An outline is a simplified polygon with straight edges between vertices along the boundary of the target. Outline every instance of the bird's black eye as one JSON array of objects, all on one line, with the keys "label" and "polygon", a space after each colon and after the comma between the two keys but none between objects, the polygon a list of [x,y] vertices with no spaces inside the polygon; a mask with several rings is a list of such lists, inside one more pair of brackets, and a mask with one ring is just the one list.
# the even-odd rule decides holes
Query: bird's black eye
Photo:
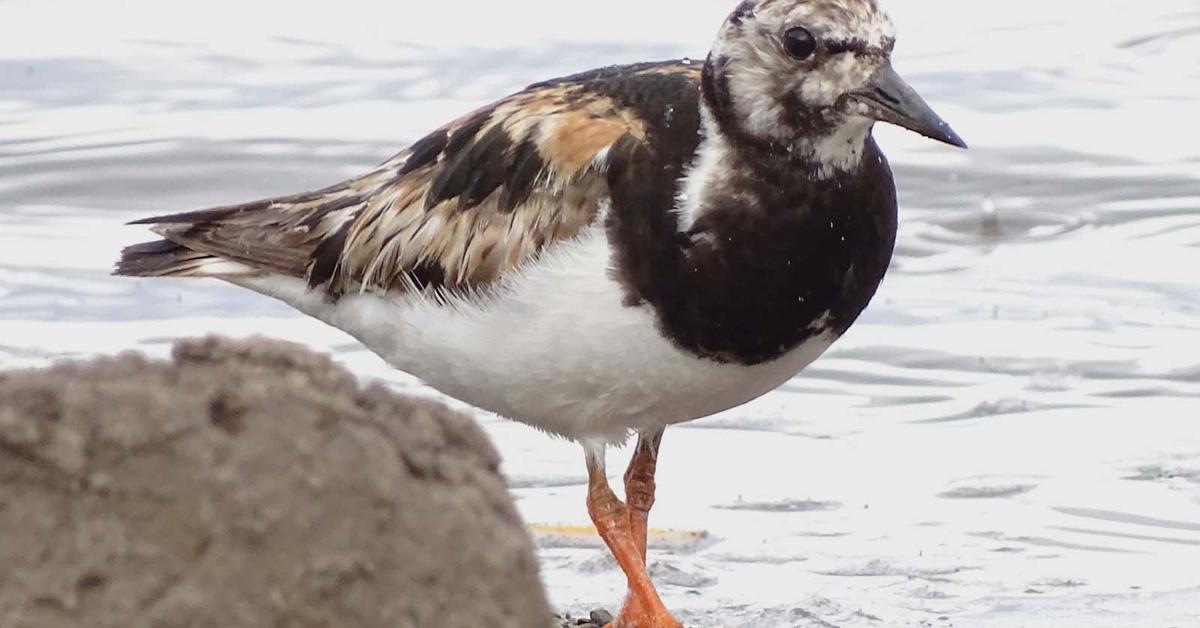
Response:
[{"label": "bird's black eye", "polygon": [[794,27],[785,32],[783,39],[784,46],[789,55],[799,60],[806,59],[813,54],[817,46],[816,38],[806,29],[802,27]]}]

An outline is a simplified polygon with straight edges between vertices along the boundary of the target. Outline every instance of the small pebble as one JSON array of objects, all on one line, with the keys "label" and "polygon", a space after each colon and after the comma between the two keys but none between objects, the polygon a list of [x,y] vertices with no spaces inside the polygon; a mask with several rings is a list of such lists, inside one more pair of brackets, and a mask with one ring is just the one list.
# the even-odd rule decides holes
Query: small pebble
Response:
[{"label": "small pebble", "polygon": [[589,614],[588,618],[582,618],[578,619],[572,618],[570,614],[562,615],[556,615],[556,621],[561,621],[561,628],[603,628],[613,621],[613,616],[610,612],[603,610],[594,610]]}]

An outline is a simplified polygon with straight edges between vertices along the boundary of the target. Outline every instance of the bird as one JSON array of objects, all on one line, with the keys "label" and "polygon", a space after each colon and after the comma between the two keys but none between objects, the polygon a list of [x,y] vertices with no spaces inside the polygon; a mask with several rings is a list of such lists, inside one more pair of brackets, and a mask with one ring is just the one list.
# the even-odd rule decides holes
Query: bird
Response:
[{"label": "bird", "polygon": [[[897,192],[891,169],[872,134],[877,122],[894,124],[948,145],[967,145],[898,74],[890,61],[896,40],[894,25],[876,0],[744,0],[724,20],[707,57],[611,66],[537,83],[455,119],[368,172],[318,191],[138,220],[161,238],[123,249],[114,274],[141,277],[213,277],[267,295],[348,333],[393,366],[458,400],[581,444],[588,475],[586,510],[627,579],[627,595],[610,628],[674,628],[682,625],[664,605],[646,569],[647,525],[656,494],[655,475],[665,428],[737,407],[781,386],[821,355],[853,324],[877,291],[892,258],[898,226]],[[637,438],[620,499],[607,481],[605,448]]]}]

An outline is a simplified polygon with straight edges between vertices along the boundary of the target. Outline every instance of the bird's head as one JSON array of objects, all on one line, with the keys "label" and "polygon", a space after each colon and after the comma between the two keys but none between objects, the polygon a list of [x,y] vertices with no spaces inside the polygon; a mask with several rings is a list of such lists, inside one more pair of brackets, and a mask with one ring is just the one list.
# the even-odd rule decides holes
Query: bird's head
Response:
[{"label": "bird's head", "polygon": [[951,145],[966,147],[963,141],[892,68],[890,57],[895,43],[894,27],[875,0],[746,0],[729,16],[717,38],[705,69],[705,102],[721,131],[738,141],[771,150],[784,150],[801,158],[810,159],[824,170],[843,170],[852,167],[861,156],[862,147],[875,121],[889,122]]}]

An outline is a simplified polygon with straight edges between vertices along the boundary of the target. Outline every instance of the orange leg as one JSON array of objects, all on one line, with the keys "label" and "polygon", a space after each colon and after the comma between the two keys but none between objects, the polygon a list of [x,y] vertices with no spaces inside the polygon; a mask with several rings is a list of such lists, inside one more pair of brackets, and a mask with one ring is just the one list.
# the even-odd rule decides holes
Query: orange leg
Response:
[{"label": "orange leg", "polygon": [[[634,453],[624,476],[626,500],[628,504],[631,532],[644,564],[647,554],[648,517],[655,500],[655,476],[657,457],[663,431],[659,430],[650,434],[640,434]],[[630,590],[627,594],[618,618],[635,617],[644,612],[639,598]]]},{"label": "orange leg", "polygon": [[627,506],[618,499],[609,486],[605,473],[603,454],[589,452],[588,459],[589,480],[588,509],[596,528],[628,579],[628,592],[626,602],[620,613],[607,628],[683,628],[665,608],[646,570],[643,554],[645,550],[645,527],[643,522],[640,547],[634,533],[633,514]]},{"label": "orange leg", "polygon": [[632,532],[644,562],[646,558],[647,548],[648,520],[649,513],[655,501],[655,477],[658,452],[663,434],[663,429],[656,432],[639,436],[635,451],[624,476],[626,501],[629,507]]}]

